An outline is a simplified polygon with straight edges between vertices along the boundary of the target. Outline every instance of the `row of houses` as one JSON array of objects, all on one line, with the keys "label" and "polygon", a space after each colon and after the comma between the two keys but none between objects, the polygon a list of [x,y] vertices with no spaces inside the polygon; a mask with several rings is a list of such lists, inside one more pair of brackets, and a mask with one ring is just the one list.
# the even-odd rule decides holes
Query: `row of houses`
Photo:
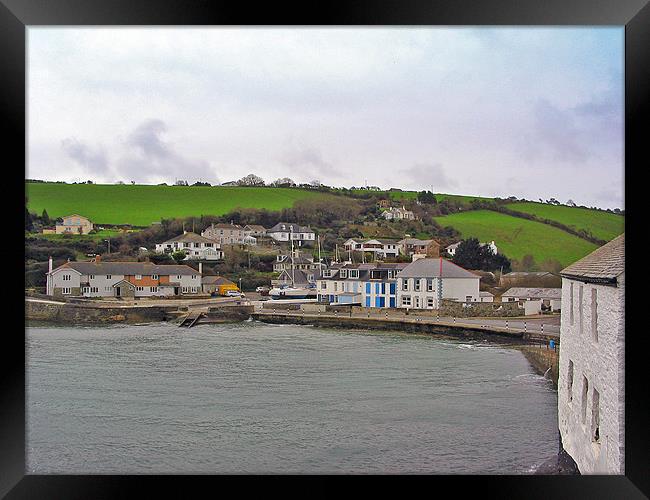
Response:
[{"label": "row of houses", "polygon": [[239,290],[234,283],[220,276],[202,276],[202,263],[198,271],[186,265],[158,265],[147,262],[102,262],[100,256],[96,256],[93,262],[68,262],[52,270],[52,258],[46,275],[46,294],[57,298],[72,297],[109,297],[124,298],[190,296],[208,293],[217,293],[222,295],[228,290]]},{"label": "row of houses", "polygon": [[256,245],[258,238],[267,237],[277,242],[286,242],[293,241],[301,245],[306,242],[311,242],[315,241],[315,232],[308,226],[303,226],[294,223],[280,222],[271,228],[267,229],[260,225],[248,225],[242,226],[233,223],[227,224],[212,224],[201,233],[201,236],[221,244]]},{"label": "row of houses", "polygon": [[335,264],[323,269],[317,279],[317,300],[333,304],[349,304],[375,308],[389,308],[438,309],[443,299],[465,302],[480,302],[482,298],[479,289],[480,277],[443,258],[422,258],[409,263],[387,263],[379,262],[364,264]]},{"label": "row of houses", "polygon": [[375,258],[397,257],[399,255],[413,256],[413,254],[431,257],[438,257],[440,245],[434,239],[423,240],[412,238],[406,238],[401,240],[377,239],[360,239],[350,238],[344,244],[345,251],[352,251],[369,252],[374,254]]}]

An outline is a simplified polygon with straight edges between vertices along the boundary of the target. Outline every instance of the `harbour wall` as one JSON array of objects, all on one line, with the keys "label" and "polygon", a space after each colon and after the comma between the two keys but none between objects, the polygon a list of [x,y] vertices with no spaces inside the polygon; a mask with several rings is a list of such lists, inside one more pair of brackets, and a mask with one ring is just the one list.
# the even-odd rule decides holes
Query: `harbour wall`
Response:
[{"label": "harbour wall", "polygon": [[69,303],[61,304],[31,301],[25,301],[25,316],[27,321],[47,321],[65,323],[85,324],[112,323],[141,323],[167,321],[170,313],[177,310],[177,306],[144,306],[122,307],[99,307],[91,305]]}]

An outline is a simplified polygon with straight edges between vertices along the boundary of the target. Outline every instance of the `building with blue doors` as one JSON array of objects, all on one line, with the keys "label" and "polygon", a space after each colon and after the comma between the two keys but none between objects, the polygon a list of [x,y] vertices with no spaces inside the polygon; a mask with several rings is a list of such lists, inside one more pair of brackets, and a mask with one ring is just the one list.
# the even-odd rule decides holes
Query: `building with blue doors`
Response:
[{"label": "building with blue doors", "polygon": [[396,281],[398,273],[409,264],[407,263],[378,263],[348,264],[335,264],[323,269],[322,274],[317,281],[318,301],[333,304],[346,304],[374,308],[392,308],[397,307],[397,286]]}]

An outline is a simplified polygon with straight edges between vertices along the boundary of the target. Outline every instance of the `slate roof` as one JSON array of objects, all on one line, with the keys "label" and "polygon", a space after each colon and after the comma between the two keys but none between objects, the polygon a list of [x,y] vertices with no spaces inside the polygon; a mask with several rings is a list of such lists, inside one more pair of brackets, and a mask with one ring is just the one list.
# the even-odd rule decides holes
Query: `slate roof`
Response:
[{"label": "slate roof", "polygon": [[[279,222],[271,228],[265,231],[268,233],[281,232],[289,232],[293,231],[294,233],[298,233],[313,232],[313,230],[307,226],[301,226],[297,224],[293,223]],[[285,226],[285,229],[282,229],[282,226]]]},{"label": "slate roof", "polygon": [[502,297],[515,297],[524,298],[547,299],[553,299],[560,300],[562,289],[560,288],[544,288],[522,287],[512,287],[502,294]]},{"label": "slate roof", "polygon": [[399,278],[433,278],[440,277],[440,263],[442,259],[442,278],[472,278],[481,279],[479,276],[445,259],[433,258],[422,258],[411,263],[400,272]]},{"label": "slate roof", "polygon": [[83,275],[87,275],[91,274],[100,275],[110,274],[115,275],[139,275],[148,276],[153,274],[162,275],[199,275],[198,271],[186,265],[156,265],[149,262],[68,262],[60,266],[51,272],[64,268],[74,269]]},{"label": "slate roof", "polygon": [[208,285],[236,285],[235,283],[221,276],[213,275],[208,276],[202,276],[202,284]]},{"label": "slate roof", "polygon": [[563,269],[560,273],[562,277],[588,282],[610,284],[617,284],[617,279],[625,270],[625,237],[624,233],[594,251],[585,257]]},{"label": "slate roof", "polygon": [[432,243],[439,245],[436,240],[431,239],[423,240],[415,238],[406,238],[398,242],[401,244],[406,245],[428,245]]},{"label": "slate roof", "polygon": [[192,232],[186,232],[166,241],[160,244],[164,244],[176,242],[183,242],[204,243],[209,243],[214,244],[214,240],[209,239]]}]

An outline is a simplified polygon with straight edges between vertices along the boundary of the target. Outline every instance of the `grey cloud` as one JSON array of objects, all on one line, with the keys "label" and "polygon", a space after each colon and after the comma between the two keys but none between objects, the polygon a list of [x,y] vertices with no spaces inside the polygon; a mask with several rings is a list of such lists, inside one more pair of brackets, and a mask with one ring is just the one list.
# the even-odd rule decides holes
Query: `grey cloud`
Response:
[{"label": "grey cloud", "polygon": [[319,175],[325,178],[339,178],[343,177],[342,172],[324,159],[320,149],[312,147],[304,147],[286,152],[282,158],[281,163],[293,169],[300,169],[299,174],[312,178]]},{"label": "grey cloud", "polygon": [[563,110],[555,106],[545,99],[540,99],[537,103],[534,110],[536,138],[549,149],[554,159],[564,161],[584,162],[588,156],[588,152],[585,147],[585,143],[581,139],[581,131],[575,122],[574,113],[570,110]]},{"label": "grey cloud", "polygon": [[441,189],[455,188],[459,185],[455,180],[449,177],[440,163],[420,163],[399,171],[405,181],[419,190],[430,190],[432,187],[434,191]]},{"label": "grey cloud", "polygon": [[207,161],[187,159],[174,150],[171,144],[164,140],[163,135],[167,130],[167,125],[161,119],[151,119],[141,124],[127,137],[125,142],[126,152],[120,159],[117,166],[119,174],[139,182],[147,182],[164,178],[168,179],[175,178],[191,181],[196,180],[219,182],[216,174]]},{"label": "grey cloud", "polygon": [[105,152],[101,148],[94,149],[75,138],[68,138],[61,141],[61,145],[66,154],[72,159],[82,166],[85,167],[89,174],[98,175],[106,175],[108,168],[108,160]]}]

